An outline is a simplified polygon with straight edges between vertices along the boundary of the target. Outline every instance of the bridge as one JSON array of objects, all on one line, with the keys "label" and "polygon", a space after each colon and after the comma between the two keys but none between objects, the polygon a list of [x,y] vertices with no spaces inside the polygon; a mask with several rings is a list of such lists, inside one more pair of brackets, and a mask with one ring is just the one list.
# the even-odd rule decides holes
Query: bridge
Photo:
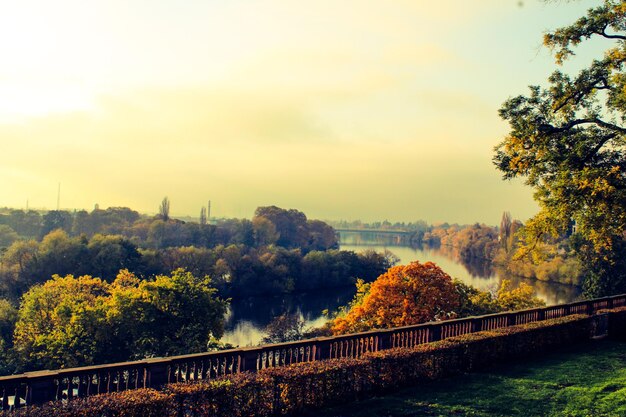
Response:
[{"label": "bridge", "polygon": [[336,231],[339,235],[339,239],[341,243],[364,245],[371,244],[372,241],[383,240],[387,243],[393,245],[409,245],[415,233],[410,231],[400,230],[370,229],[351,229],[335,228]]},{"label": "bridge", "polygon": [[547,307],[450,320],[329,337],[323,337],[293,342],[161,358],[151,358],[138,361],[55,370],[45,370],[15,375],[0,377],[1,411],[51,401],[70,400],[74,397],[81,397],[140,388],[160,388],[169,383],[212,379],[225,375],[243,372],[256,372],[261,369],[279,367],[297,363],[339,358],[361,358],[365,353],[401,347],[412,347],[456,336],[579,314],[593,316],[604,310],[626,306],[626,294]]}]

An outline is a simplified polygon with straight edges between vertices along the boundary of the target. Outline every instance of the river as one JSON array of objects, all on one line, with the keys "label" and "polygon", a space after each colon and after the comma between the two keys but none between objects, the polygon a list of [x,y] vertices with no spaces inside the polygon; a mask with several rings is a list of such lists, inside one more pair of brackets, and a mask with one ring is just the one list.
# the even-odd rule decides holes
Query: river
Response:
[{"label": "river", "polygon": [[[305,327],[313,327],[323,325],[327,318],[321,313],[325,310],[332,311],[349,302],[354,294],[354,288],[344,288],[299,294],[270,297],[267,296],[233,300],[226,318],[226,331],[221,341],[242,347],[260,344],[265,334],[263,330],[274,317],[287,313],[301,315],[305,321]],[[358,252],[369,249],[380,251],[389,250],[400,259],[400,264],[406,264],[416,260],[421,262],[432,261],[450,275],[482,290],[495,290],[503,279],[511,279],[516,287],[521,282],[527,282],[535,288],[537,296],[544,300],[550,305],[572,302],[580,297],[580,288],[554,283],[548,283],[535,280],[509,276],[490,267],[488,263],[477,261],[466,263],[459,260],[452,250],[445,248],[430,248],[426,246],[419,248],[404,246],[391,246],[380,244],[353,244],[344,241],[339,248],[343,249]]]}]

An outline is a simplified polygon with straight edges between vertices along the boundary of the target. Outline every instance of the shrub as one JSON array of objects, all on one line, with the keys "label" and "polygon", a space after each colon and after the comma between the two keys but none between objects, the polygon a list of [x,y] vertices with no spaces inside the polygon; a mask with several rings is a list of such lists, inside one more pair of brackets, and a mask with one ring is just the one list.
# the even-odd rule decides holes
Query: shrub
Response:
[{"label": "shrub", "polygon": [[52,402],[44,405],[19,409],[14,412],[3,412],[2,417],[134,417],[162,417],[175,416],[175,406],[170,395],[153,389],[137,389],[132,390],[94,396],[82,399],[77,399],[67,402]]}]

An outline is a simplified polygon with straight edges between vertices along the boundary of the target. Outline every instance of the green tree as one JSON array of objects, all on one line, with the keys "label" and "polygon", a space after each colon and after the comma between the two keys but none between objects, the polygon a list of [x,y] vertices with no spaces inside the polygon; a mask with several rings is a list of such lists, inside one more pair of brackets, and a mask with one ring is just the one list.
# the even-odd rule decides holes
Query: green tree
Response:
[{"label": "green tree", "polygon": [[110,334],[105,324],[107,315],[106,298],[109,285],[98,278],[87,276],[76,278],[70,275],[63,277],[57,276],[43,284],[32,287],[24,296],[20,307],[14,335],[14,345],[16,354],[24,370],[65,367],[72,367],[97,363],[106,357],[106,340]]},{"label": "green tree", "polygon": [[281,343],[300,340],[305,336],[305,322],[301,315],[297,313],[293,314],[286,313],[274,318],[265,328],[266,335],[263,339],[263,343]]},{"label": "green tree", "polygon": [[567,232],[573,221],[575,225],[574,241],[578,254],[586,267],[585,289],[590,296],[626,291],[626,244],[623,237],[626,224],[626,92],[626,74],[623,69],[626,58],[626,1],[605,0],[600,6],[588,10],[587,14],[569,26],[560,28],[544,35],[544,44],[552,50],[557,64],[561,65],[573,56],[577,45],[592,38],[603,39],[609,45],[604,54],[572,77],[559,69],[548,78],[548,87],[531,86],[529,95],[514,97],[505,102],[500,111],[501,117],[509,122],[511,129],[509,134],[495,149],[494,163],[504,174],[504,178],[524,177],[527,184],[535,190],[534,195],[540,206],[540,212],[526,224],[527,249],[531,249],[546,236],[558,236]]},{"label": "green tree", "polygon": [[5,375],[13,373],[12,354],[12,336],[17,318],[17,310],[8,300],[0,299],[0,375]]},{"label": "green tree", "polygon": [[141,280],[126,270],[121,271],[112,284],[87,275],[76,278],[71,275],[63,277],[57,276],[41,285],[34,286],[23,296],[14,333],[14,351],[22,370],[79,366],[156,356],[180,354],[205,351],[209,342],[223,335],[223,320],[227,304],[224,300],[217,298],[208,278],[197,278],[190,273],[180,269],[167,276],[161,275],[150,281]]},{"label": "green tree", "polygon": [[19,239],[18,235],[9,225],[0,224],[0,249],[8,247],[14,242]]},{"label": "green tree", "polygon": [[156,356],[176,355],[206,351],[209,341],[220,338],[223,334],[224,316],[227,306],[227,302],[216,297],[209,278],[198,278],[183,269],[178,269],[169,276],[159,275],[152,281],[142,281],[127,271],[121,271],[111,288],[110,316],[122,350],[126,356],[137,358]]}]

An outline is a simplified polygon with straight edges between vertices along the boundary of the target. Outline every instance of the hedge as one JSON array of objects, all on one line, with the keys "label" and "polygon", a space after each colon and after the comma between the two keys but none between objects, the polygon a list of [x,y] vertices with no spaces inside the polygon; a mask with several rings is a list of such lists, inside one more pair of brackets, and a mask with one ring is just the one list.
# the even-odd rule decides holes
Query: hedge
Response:
[{"label": "hedge", "polygon": [[[484,368],[492,365],[551,350],[557,347],[591,339],[592,318],[585,315],[573,315],[566,317],[460,336],[411,348],[400,348],[368,353],[359,359],[339,359],[297,364],[286,367],[265,369],[255,373],[242,373],[207,381],[171,384],[161,392],[148,389],[135,390],[95,396],[63,403],[59,402],[20,410],[10,415],[19,416],[44,417],[54,416],[73,417],[198,416],[259,417],[296,414],[306,409],[314,409],[366,398],[406,386]],[[614,311],[621,330],[626,329],[626,308]]]}]

